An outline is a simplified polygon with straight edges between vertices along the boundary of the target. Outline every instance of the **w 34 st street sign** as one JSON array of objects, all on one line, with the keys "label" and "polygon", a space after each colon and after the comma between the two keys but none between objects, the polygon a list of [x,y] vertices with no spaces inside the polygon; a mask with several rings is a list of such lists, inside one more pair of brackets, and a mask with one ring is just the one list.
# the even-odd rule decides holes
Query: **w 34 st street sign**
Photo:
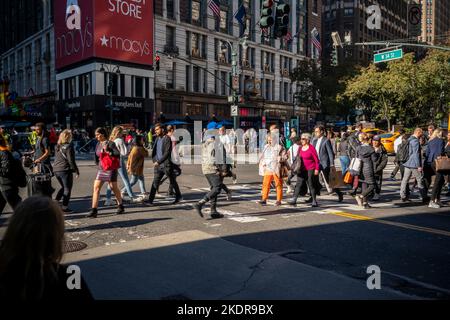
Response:
[{"label": "w 34 st street sign", "polygon": [[374,57],[374,63],[378,63],[385,62],[389,61],[403,58],[403,50],[401,49],[396,49],[398,50],[387,51],[380,53],[375,54]]}]

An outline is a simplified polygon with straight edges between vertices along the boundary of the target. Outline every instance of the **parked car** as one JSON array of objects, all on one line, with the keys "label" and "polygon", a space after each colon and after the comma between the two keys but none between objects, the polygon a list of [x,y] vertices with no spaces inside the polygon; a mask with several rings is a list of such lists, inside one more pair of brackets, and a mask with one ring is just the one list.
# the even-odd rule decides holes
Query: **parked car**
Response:
[{"label": "parked car", "polygon": [[381,142],[385,148],[388,154],[395,154],[394,147],[394,141],[400,136],[400,132],[395,132],[393,133],[388,133],[382,134],[380,135],[381,139]]},{"label": "parked car", "polygon": [[362,132],[372,135],[380,135],[385,133],[385,131],[381,129],[375,128],[364,128],[366,129],[362,129]]}]

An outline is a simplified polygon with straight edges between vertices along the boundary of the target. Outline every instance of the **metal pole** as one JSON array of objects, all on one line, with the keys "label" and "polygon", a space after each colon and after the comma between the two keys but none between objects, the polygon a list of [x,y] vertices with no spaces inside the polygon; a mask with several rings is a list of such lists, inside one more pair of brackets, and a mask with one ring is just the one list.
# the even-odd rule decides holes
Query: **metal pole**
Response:
[{"label": "metal pole", "polygon": [[112,75],[110,72],[109,76],[110,75],[109,83],[110,89],[109,87],[110,93],[110,119],[111,131],[113,128],[113,103],[112,86],[113,86],[112,79]]},{"label": "metal pole", "polygon": [[[237,76],[237,53],[229,41],[227,41],[231,48],[232,52],[232,76],[233,78]],[[236,115],[234,115],[233,118],[233,127],[235,131],[238,127],[238,120]],[[232,87],[233,103],[236,101],[236,92]]]}]

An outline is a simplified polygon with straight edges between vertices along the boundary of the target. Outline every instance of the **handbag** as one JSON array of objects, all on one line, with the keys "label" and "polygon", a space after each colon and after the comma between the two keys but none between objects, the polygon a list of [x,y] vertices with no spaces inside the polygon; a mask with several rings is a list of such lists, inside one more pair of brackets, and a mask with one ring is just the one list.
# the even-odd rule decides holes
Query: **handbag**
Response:
[{"label": "handbag", "polygon": [[435,163],[436,171],[440,173],[450,173],[450,158],[446,156],[440,156],[435,159]]},{"label": "handbag", "polygon": [[352,158],[352,159],[349,166],[348,171],[354,176],[359,175],[361,170],[362,164],[362,160],[356,157],[354,158]]},{"label": "handbag", "polygon": [[292,166],[291,165],[291,170],[293,174],[298,175],[300,174],[301,170],[302,161],[300,156],[298,155],[294,160]]},{"label": "handbag", "polygon": [[330,188],[334,189],[337,188],[342,187],[344,184],[342,180],[342,173],[341,171],[337,171],[335,167],[331,167],[329,177],[329,184]]},{"label": "handbag", "polygon": [[100,160],[102,169],[106,171],[115,170],[119,169],[120,167],[120,158],[118,157],[112,157],[109,153],[105,152],[102,152],[100,155]]},{"label": "handbag", "polygon": [[349,172],[351,171],[347,171],[343,179],[344,183],[347,184],[352,184],[353,182],[353,178],[354,178],[352,174]]}]

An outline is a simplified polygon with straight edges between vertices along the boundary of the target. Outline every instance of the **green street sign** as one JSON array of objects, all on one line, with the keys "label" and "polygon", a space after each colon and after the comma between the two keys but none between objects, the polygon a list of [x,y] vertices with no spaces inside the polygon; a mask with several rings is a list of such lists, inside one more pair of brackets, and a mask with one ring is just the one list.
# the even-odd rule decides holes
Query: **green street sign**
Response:
[{"label": "green street sign", "polygon": [[375,54],[374,57],[374,63],[378,63],[385,62],[389,61],[403,58],[403,50],[401,49],[396,49],[398,50],[388,51],[384,52]]}]

